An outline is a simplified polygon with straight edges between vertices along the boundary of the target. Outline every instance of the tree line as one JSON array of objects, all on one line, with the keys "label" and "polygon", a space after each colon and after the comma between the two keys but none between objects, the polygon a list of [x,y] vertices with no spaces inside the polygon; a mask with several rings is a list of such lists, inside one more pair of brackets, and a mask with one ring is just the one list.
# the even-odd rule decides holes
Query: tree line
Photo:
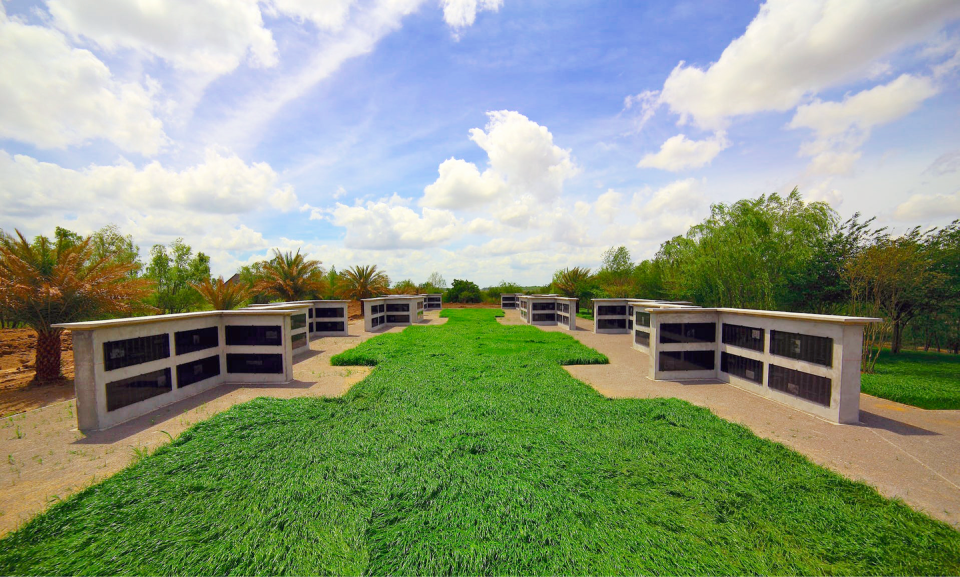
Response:
[{"label": "tree line", "polygon": [[706,307],[748,308],[877,317],[885,321],[869,328],[868,343],[875,350],[886,344],[897,354],[906,342],[919,347],[960,353],[960,220],[940,228],[913,227],[901,235],[875,225],[875,217],[863,220],[859,213],[844,222],[826,202],[804,202],[796,188],[787,195],[770,194],[729,204],[712,204],[709,216],[686,232],[663,243],[653,258],[634,263],[626,247],[613,247],[604,254],[601,265],[595,272],[583,267],[557,270],[550,289],[583,300],[598,297],[629,297],[686,301]]}]

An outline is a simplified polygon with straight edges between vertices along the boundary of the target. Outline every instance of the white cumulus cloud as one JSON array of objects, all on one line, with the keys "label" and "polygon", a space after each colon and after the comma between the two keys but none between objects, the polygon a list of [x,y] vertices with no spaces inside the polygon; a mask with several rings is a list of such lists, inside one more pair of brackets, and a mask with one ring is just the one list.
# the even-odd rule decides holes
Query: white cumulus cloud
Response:
[{"label": "white cumulus cloud", "polygon": [[473,25],[475,21],[477,13],[481,11],[490,11],[497,12],[503,3],[503,0],[441,0],[445,22],[453,29],[456,35],[462,29]]},{"label": "white cumulus cloud", "polygon": [[800,154],[812,158],[810,170],[815,173],[837,175],[851,173],[854,164],[860,157],[859,148],[869,137],[870,131],[873,127],[894,121],[916,110],[923,101],[937,94],[938,90],[929,78],[903,74],[891,82],[868,89],[847,97],[841,102],[824,102],[818,99],[798,108],[788,128],[806,128],[814,131],[815,139],[803,144]]},{"label": "white cumulus cloud", "polygon": [[659,152],[645,155],[638,164],[638,167],[662,169],[675,172],[691,168],[698,168],[710,163],[719,153],[730,145],[723,132],[718,132],[711,138],[700,140],[690,140],[683,133],[670,138],[663,143]]},{"label": "white cumulus cloud", "polygon": [[439,178],[424,189],[424,196],[421,201],[421,205],[439,208],[451,208],[460,209],[483,205],[497,197],[503,189],[505,183],[492,169],[488,169],[481,173],[475,164],[458,159],[450,158],[439,165]]},{"label": "white cumulus cloud", "polygon": [[167,0],[160,2],[133,2],[126,0],[98,0],[94,2],[79,0],[47,0],[55,26],[74,36],[88,38],[106,50],[129,49],[164,59],[181,69],[218,75],[232,71],[245,60],[254,66],[274,66],[277,62],[277,47],[270,31],[264,27],[259,4],[252,0]]},{"label": "white cumulus cloud", "polygon": [[350,248],[390,250],[423,248],[438,245],[461,235],[463,231],[463,220],[456,218],[451,211],[423,207],[422,213],[418,214],[407,206],[408,201],[395,195],[389,199],[350,206],[339,203],[330,211],[330,220],[334,225],[346,228],[345,245]]},{"label": "white cumulus cloud", "polygon": [[7,17],[4,8],[0,3],[0,79],[0,133],[0,138],[8,138],[31,144],[40,148],[61,148],[82,144],[95,139],[105,139],[126,150],[151,155],[157,153],[167,140],[161,121],[154,116],[153,94],[157,86],[150,82],[145,85],[115,80],[109,69],[90,51],[71,47],[62,33],[48,28],[28,25]]},{"label": "white cumulus cloud", "polygon": [[504,206],[516,202],[528,205],[527,198],[542,202],[552,202],[562,194],[564,182],[579,172],[570,152],[554,144],[552,135],[549,130],[516,111],[495,111],[487,113],[489,121],[485,129],[475,128],[470,130],[470,138],[487,153],[489,166],[482,173],[475,164],[451,157],[440,165],[438,179],[426,187],[420,204],[427,207],[456,209],[477,208],[498,201],[502,204],[498,212],[507,215],[505,221],[526,222],[526,206]]},{"label": "white cumulus cloud", "polygon": [[937,218],[955,219],[960,217],[960,190],[952,194],[939,194],[929,195],[915,194],[897,206],[894,211],[894,216],[901,221],[910,221],[914,222],[927,221]]},{"label": "white cumulus cloud", "polygon": [[714,130],[724,129],[730,117],[764,111],[784,111],[794,108],[807,96],[848,81],[870,77],[878,60],[907,45],[919,43],[938,31],[949,20],[960,16],[960,4],[954,0],[929,0],[906,2],[898,0],[768,0],[743,35],[730,43],[717,61],[705,69],[682,62],[673,70],[664,85],[660,98],[684,121],[691,118],[702,128]]}]

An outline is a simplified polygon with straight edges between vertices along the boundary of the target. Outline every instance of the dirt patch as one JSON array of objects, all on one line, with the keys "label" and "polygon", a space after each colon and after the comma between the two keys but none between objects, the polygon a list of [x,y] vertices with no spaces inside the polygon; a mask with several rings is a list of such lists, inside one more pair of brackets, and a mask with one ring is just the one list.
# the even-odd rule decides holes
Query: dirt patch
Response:
[{"label": "dirt patch", "polygon": [[348,303],[348,320],[356,320],[362,318],[362,302],[353,300]]},{"label": "dirt patch", "polygon": [[61,345],[64,380],[54,383],[39,385],[33,382],[35,375],[35,359],[36,333],[31,329],[1,329],[0,334],[0,417],[6,416],[34,409],[65,400],[74,398],[74,361],[72,347],[72,334],[68,331],[64,332]]}]

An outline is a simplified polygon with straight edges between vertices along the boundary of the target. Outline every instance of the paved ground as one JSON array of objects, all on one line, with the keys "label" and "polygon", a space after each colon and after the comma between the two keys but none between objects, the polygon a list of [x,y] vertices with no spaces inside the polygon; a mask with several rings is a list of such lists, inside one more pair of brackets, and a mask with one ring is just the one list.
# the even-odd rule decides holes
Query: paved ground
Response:
[{"label": "paved ground", "polygon": [[[223,385],[105,431],[85,435],[77,430],[74,400],[65,401],[2,419],[0,423],[0,457],[7,460],[0,468],[0,536],[11,531],[58,499],[62,499],[123,469],[139,456],[169,442],[190,426],[235,405],[260,397],[290,398],[304,396],[332,397],[341,395],[371,372],[369,367],[334,367],[329,364],[330,357],[380,333],[365,333],[361,321],[350,322],[349,334],[358,336],[324,338],[310,343],[311,353],[294,365],[294,381],[280,385]],[[426,314],[427,324],[441,324],[447,321],[434,312]],[[398,332],[402,328],[393,328],[386,332]]]},{"label": "paved ground", "polygon": [[[569,334],[610,357],[610,365],[568,366],[569,372],[611,398],[677,397],[708,408],[721,417],[745,425],[760,436],[783,443],[813,460],[846,476],[870,483],[886,496],[899,497],[915,508],[960,528],[960,411],[927,411],[863,395],[860,426],[835,425],[722,383],[702,382],[685,384],[647,380],[647,356],[633,349],[628,335],[597,335],[591,332],[591,322],[578,319],[581,330]],[[294,365],[295,381],[282,385],[222,386],[106,431],[85,436],[77,430],[73,401],[62,402],[0,420],[0,458],[7,454],[7,464],[0,468],[0,537],[53,503],[117,472],[141,455],[169,442],[188,427],[234,405],[257,397],[340,396],[369,373],[368,367],[330,367],[329,357],[376,335],[363,332],[361,323],[351,323],[350,333],[357,336],[322,339],[311,343],[312,355]],[[502,323],[520,324],[519,315],[511,310]],[[441,324],[436,312],[426,314],[429,324]],[[557,326],[544,329],[567,332]]]},{"label": "paved ground", "polygon": [[[875,487],[885,496],[899,498],[914,508],[960,528],[960,411],[929,411],[861,394],[861,425],[836,425],[723,383],[712,381],[682,383],[648,380],[649,356],[632,348],[630,335],[599,335],[592,332],[592,321],[578,319],[579,331],[571,332],[559,327],[542,327],[548,331],[566,332],[609,357],[610,365],[569,366],[568,371],[606,396],[616,398],[675,397],[709,409],[722,418],[746,426],[759,436],[781,443],[807,456],[810,460],[852,479],[863,481]],[[510,310],[503,321],[508,324],[520,323],[519,313]]]}]

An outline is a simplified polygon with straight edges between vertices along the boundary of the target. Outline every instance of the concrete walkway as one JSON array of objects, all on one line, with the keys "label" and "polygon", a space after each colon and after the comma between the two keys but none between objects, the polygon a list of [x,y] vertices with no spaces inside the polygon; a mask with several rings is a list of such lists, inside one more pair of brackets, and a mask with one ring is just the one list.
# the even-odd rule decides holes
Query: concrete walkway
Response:
[{"label": "concrete walkway", "polygon": [[[78,431],[73,400],[57,403],[0,420],[0,457],[7,460],[0,468],[0,536],[10,532],[52,504],[123,469],[136,459],[173,440],[189,427],[235,405],[260,397],[292,398],[305,396],[338,397],[370,373],[371,367],[335,367],[330,365],[329,358],[379,334],[364,332],[362,320],[349,323],[350,336],[321,338],[310,343],[311,352],[294,364],[294,381],[285,384],[223,385],[105,431],[85,435]],[[425,314],[426,326],[446,323],[434,311]],[[397,327],[383,332],[399,332],[403,328]]]},{"label": "concrete walkway", "polygon": [[[610,398],[674,397],[708,408],[721,418],[746,426],[759,436],[786,445],[817,463],[852,479],[866,482],[887,497],[900,499],[915,508],[960,529],[960,411],[935,411],[925,410],[861,394],[861,425],[837,425],[718,381],[700,381],[683,383],[649,380],[649,356],[633,348],[630,335],[599,335],[592,332],[593,322],[578,318],[578,331],[571,332],[559,327],[540,327],[547,331],[565,332],[609,357],[610,365],[566,366],[569,373]],[[510,310],[503,322],[508,324],[521,323],[519,313]]]}]

